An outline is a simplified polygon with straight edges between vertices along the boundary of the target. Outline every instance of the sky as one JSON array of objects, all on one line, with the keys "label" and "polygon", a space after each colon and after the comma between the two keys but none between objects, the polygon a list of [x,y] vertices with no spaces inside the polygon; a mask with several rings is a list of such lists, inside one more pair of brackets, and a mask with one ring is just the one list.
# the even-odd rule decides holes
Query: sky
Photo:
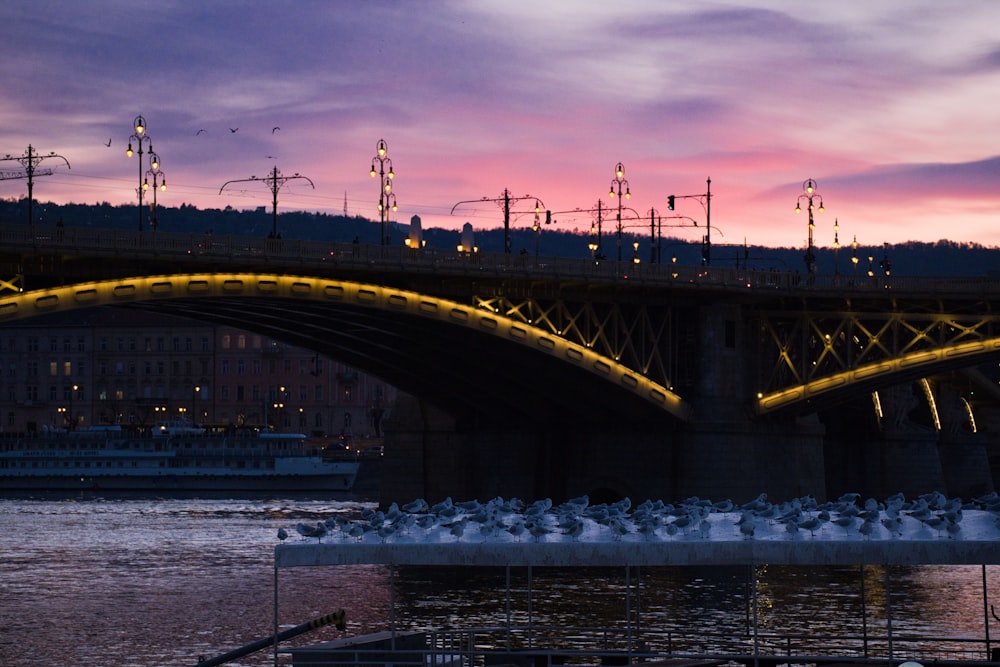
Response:
[{"label": "sky", "polygon": [[[34,199],[62,203],[137,203],[137,187],[148,167],[125,155],[136,116],[142,115],[169,189],[156,195],[160,205],[250,209],[272,206],[272,193],[265,179],[276,168],[285,179],[278,190],[278,211],[305,210],[379,218],[380,179],[369,176],[378,141],[384,139],[394,171],[395,220],[458,230],[468,221],[478,230],[503,226],[501,197],[510,192],[513,228],[532,226],[536,199],[561,231],[589,231],[601,201],[604,234],[616,228],[619,201],[625,230],[646,231],[651,209],[661,216],[662,235],[697,241],[710,221],[713,243],[806,247],[808,230],[804,182],[817,182],[814,245],[825,248],[853,241],[864,247],[946,239],[1000,247],[1000,3],[989,0],[879,0],[803,3],[798,0],[628,0],[616,3],[587,0],[233,1],[8,0],[0,5],[0,85],[0,154],[21,159],[30,145],[45,157],[37,166],[55,173],[34,178]],[[26,197],[26,179],[0,179],[0,198]],[[630,199],[609,198],[617,163],[622,163]],[[0,161],[0,173],[9,176],[22,168],[17,159]]]}]

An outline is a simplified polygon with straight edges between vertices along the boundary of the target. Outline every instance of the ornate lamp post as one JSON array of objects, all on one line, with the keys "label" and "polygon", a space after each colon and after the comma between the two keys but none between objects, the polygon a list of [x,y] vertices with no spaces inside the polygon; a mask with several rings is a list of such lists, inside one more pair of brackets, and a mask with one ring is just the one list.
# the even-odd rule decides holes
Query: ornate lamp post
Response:
[{"label": "ornate lamp post", "polygon": [[801,213],[801,204],[805,199],[808,209],[808,243],[805,258],[806,267],[809,274],[816,274],[816,261],[813,237],[814,233],[814,206],[818,206],[818,212],[822,213],[824,209],[822,196],[817,192],[817,185],[816,181],[810,178],[803,183],[803,194],[799,196],[795,209],[796,213]]},{"label": "ornate lamp post", "polygon": [[[370,174],[371,178],[379,175],[380,189],[378,208],[380,215],[380,245],[388,245],[388,238],[386,232],[386,224],[387,208],[391,207],[393,211],[398,210],[395,195],[392,191],[392,181],[395,175],[391,160],[387,155],[387,143],[381,139],[377,142],[377,153],[372,159]],[[376,171],[376,162],[379,166]],[[385,170],[388,165],[388,171]]]},{"label": "ornate lamp post", "polygon": [[617,195],[618,201],[617,226],[617,260],[622,261],[622,209],[623,207],[622,198],[629,199],[631,195],[628,182],[624,177],[624,168],[622,162],[617,162],[615,170],[615,175],[611,182],[611,186],[609,195],[613,200]]},{"label": "ornate lamp post", "polygon": [[859,261],[857,254],[858,245],[855,234],[851,245],[852,249],[852,255],[851,259],[852,265],[852,271],[855,276],[856,274]]},{"label": "ornate lamp post", "polygon": [[839,263],[838,256],[840,247],[839,238],[839,220],[835,217],[834,232],[834,245],[833,243],[835,266],[835,275],[839,275]]},{"label": "ornate lamp post", "polygon": [[152,231],[156,231],[158,225],[157,210],[157,199],[156,195],[157,189],[164,191],[167,189],[165,174],[160,169],[160,163],[157,153],[150,152],[149,156],[150,165],[150,169],[146,171],[146,178],[143,182],[142,189],[147,190],[150,188],[149,177],[152,177],[153,200],[150,206],[150,224]]},{"label": "ornate lamp post", "polygon": [[[131,158],[134,154],[138,153],[138,230],[142,232],[143,226],[143,195],[144,191],[143,184],[143,163],[142,159],[143,151],[143,143],[147,145],[149,154],[153,155],[153,149],[144,118],[140,115],[135,117],[133,124],[134,128],[133,133],[129,138],[129,142],[126,152],[127,157]],[[136,141],[137,151],[133,151],[132,141]]]},{"label": "ornate lamp post", "polygon": [[596,251],[598,250],[599,246],[597,242],[597,230],[596,223],[592,223],[590,234],[590,240],[588,244],[588,248],[590,251],[592,256],[592,260],[596,260]]}]

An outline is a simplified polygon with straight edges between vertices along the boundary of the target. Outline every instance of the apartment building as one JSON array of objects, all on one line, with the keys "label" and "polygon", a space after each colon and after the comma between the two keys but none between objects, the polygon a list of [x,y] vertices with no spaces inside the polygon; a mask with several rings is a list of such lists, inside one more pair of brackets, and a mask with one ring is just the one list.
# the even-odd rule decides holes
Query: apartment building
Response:
[{"label": "apartment building", "polygon": [[141,432],[158,421],[183,419],[213,428],[249,427],[301,432],[313,435],[380,437],[382,417],[397,391],[385,382],[317,353],[244,330],[155,313],[117,308],[99,308],[61,313],[9,323],[0,328],[0,432],[21,433],[115,423]]}]

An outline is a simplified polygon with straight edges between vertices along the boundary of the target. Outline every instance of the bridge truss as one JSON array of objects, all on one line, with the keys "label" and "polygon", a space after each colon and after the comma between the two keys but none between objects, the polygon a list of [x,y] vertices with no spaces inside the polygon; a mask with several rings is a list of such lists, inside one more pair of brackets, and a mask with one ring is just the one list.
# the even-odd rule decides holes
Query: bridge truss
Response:
[{"label": "bridge truss", "polygon": [[756,411],[766,413],[793,405],[803,409],[822,397],[834,401],[838,393],[915,380],[936,373],[948,371],[1000,358],[1000,316],[993,300],[884,298],[871,300],[853,299],[811,299],[801,302],[800,307],[762,308],[756,312],[759,391]]}]

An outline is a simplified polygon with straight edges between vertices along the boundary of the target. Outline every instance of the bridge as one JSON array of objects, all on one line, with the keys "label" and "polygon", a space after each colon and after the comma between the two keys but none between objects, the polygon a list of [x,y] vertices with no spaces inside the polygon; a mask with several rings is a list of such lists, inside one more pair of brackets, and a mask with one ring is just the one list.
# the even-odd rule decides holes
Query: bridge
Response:
[{"label": "bridge", "polygon": [[[683,495],[823,494],[828,484],[920,492],[949,485],[956,494],[991,489],[989,419],[1000,392],[980,368],[1000,359],[1000,281],[973,278],[822,275],[547,257],[514,256],[309,241],[3,224],[0,230],[0,324],[62,310],[107,306],[146,309],[236,326],[329,355],[381,377],[419,401],[395,410],[392,422],[401,469],[391,486],[405,499],[458,487],[453,493],[557,496],[589,491],[674,498]],[[865,426],[843,432],[843,421],[819,421],[816,415],[855,410],[864,405]],[[931,424],[913,422],[914,399],[931,413]],[[851,459],[836,466],[838,480],[831,480],[831,456]]]}]

